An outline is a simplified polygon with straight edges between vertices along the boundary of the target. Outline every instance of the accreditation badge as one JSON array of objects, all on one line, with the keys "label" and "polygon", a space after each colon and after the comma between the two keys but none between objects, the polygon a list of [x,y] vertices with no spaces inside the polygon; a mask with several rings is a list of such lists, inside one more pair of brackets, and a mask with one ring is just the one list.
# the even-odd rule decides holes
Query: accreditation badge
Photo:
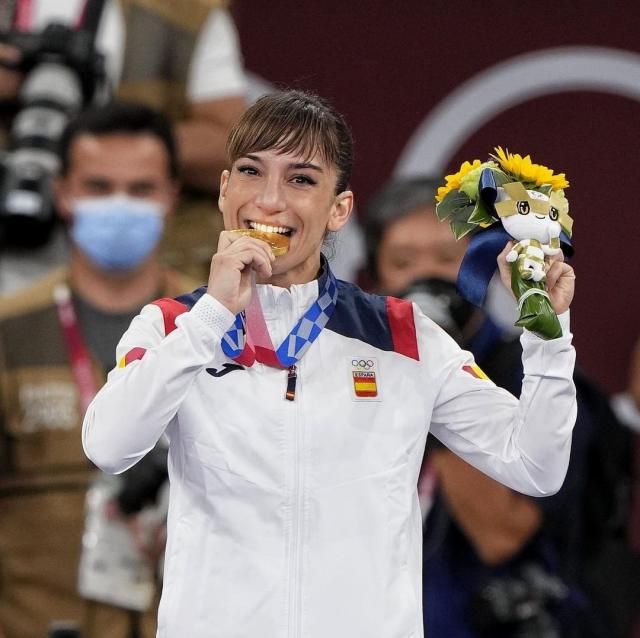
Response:
[{"label": "accreditation badge", "polygon": [[381,394],[380,379],[378,362],[375,357],[361,356],[352,356],[349,360],[349,379],[353,400],[358,401],[381,401]]}]

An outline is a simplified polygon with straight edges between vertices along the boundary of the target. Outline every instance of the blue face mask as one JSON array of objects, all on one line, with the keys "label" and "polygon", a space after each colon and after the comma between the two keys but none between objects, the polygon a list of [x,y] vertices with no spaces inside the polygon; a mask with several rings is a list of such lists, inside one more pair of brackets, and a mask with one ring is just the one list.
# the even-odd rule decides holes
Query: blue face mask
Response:
[{"label": "blue face mask", "polygon": [[107,271],[129,271],[134,269],[144,261],[152,252],[161,238],[166,210],[162,204],[155,201],[118,194],[113,196],[81,199],[75,200],[72,205],[73,224],[70,231],[71,237],[78,248],[97,266]]}]

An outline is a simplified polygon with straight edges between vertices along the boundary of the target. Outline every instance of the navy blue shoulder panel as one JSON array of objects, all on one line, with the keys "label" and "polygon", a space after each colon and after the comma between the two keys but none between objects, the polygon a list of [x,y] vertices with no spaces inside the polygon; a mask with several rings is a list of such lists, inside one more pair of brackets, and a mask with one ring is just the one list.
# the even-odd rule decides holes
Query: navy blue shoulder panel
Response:
[{"label": "navy blue shoulder panel", "polygon": [[338,280],[338,297],[335,309],[325,328],[338,334],[364,342],[384,351],[393,351],[394,348],[387,310],[386,297],[370,294],[363,291],[358,287],[350,283]]},{"label": "navy blue shoulder panel", "polygon": [[[350,283],[338,280],[338,296],[335,309],[325,328],[343,336],[361,341],[384,351],[394,351],[394,347],[387,309],[387,298],[382,296],[370,294],[363,291],[357,286]],[[189,311],[197,301],[207,290],[205,285],[191,292],[177,297],[176,301],[183,303]]]},{"label": "navy blue shoulder panel", "polygon": [[176,298],[176,302],[177,301],[183,304],[190,310],[193,306],[207,290],[207,286],[201,286],[195,290],[190,293],[186,293]]}]

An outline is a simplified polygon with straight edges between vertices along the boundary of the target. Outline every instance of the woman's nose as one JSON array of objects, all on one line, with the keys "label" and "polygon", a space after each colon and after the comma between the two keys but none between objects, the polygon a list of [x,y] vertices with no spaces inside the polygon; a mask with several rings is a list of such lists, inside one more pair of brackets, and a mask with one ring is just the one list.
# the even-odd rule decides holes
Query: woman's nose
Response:
[{"label": "woman's nose", "polygon": [[266,212],[277,212],[282,210],[286,207],[283,189],[282,185],[278,179],[274,177],[270,177],[263,182],[262,187],[259,191],[256,198],[258,206]]}]

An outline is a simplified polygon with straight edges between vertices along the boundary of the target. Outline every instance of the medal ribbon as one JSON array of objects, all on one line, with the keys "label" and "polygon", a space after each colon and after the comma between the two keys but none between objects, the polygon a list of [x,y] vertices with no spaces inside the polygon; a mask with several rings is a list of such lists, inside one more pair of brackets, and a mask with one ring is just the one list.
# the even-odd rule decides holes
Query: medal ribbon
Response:
[{"label": "medal ribbon", "polygon": [[242,365],[250,367],[256,361],[275,367],[288,368],[296,364],[323,330],[334,311],[338,293],[337,282],[326,261],[323,265],[323,271],[318,281],[319,295],[276,350],[271,341],[255,287],[253,287],[251,301],[244,312],[237,315],[233,326],[224,336],[221,344],[224,354]]},{"label": "medal ribbon", "polygon": [[32,28],[33,18],[33,11],[32,0],[18,0],[15,6],[14,23],[14,29],[21,31],[28,31]]}]

